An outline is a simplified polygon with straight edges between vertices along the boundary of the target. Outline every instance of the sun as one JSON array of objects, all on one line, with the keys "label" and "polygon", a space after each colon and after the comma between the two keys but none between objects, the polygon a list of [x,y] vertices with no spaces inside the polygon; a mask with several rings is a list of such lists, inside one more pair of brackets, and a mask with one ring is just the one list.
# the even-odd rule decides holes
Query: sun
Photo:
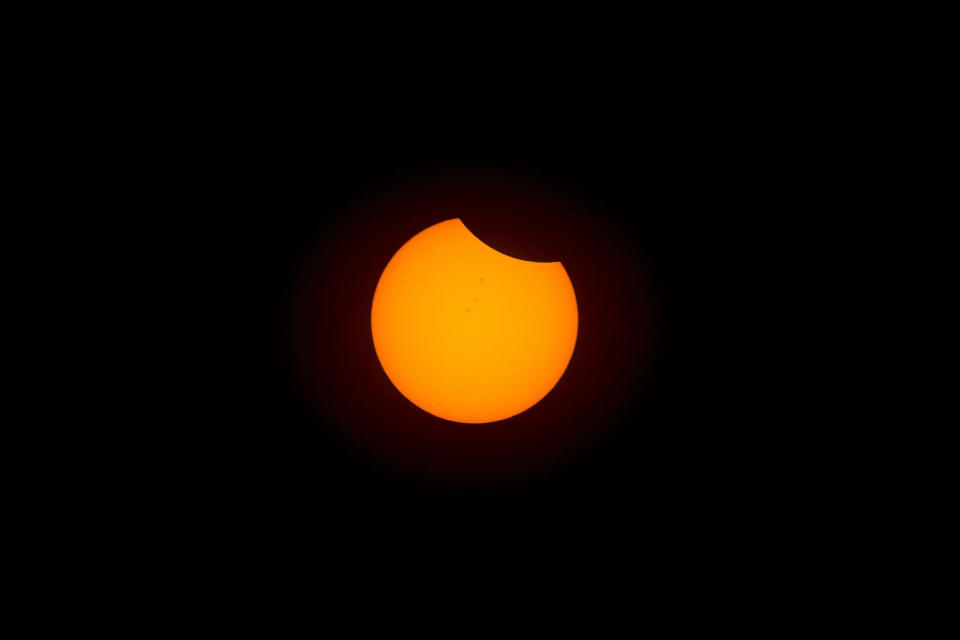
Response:
[{"label": "sun", "polygon": [[529,262],[505,255],[484,244],[457,218],[435,224],[414,236],[396,252],[385,268],[374,292],[371,316],[372,337],[377,356],[391,383],[411,402],[428,413],[450,421],[465,423],[485,423],[503,420],[527,410],[543,399],[560,380],[573,354],[578,330],[578,308],[572,283],[561,262]]}]

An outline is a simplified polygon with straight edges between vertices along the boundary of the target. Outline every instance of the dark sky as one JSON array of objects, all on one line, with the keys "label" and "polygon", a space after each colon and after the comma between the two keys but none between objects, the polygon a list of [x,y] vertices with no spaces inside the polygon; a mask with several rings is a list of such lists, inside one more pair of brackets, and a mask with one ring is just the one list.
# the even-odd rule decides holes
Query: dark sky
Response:
[{"label": "dark sky", "polygon": [[[776,353],[782,339],[770,330],[771,293],[783,284],[765,266],[784,240],[771,207],[794,210],[771,146],[793,134],[726,98],[730,85],[684,86],[674,78],[648,78],[631,92],[492,93],[438,89],[416,101],[403,84],[358,94],[318,87],[261,95],[237,104],[218,95],[189,119],[159,133],[175,163],[174,226],[188,240],[183,270],[193,282],[184,295],[191,338],[205,357],[183,364],[195,398],[168,438],[192,469],[171,484],[203,518],[263,529],[264,535],[344,535],[351,530],[474,522],[486,530],[563,521],[570,531],[676,540],[734,522],[759,522],[796,483],[779,471],[795,462],[798,431],[771,398],[776,382],[763,363]],[[555,390],[529,413],[491,428],[491,436],[452,437],[449,431],[465,427],[426,416],[400,396],[379,370],[369,337],[369,302],[379,273],[395,250],[420,229],[451,216],[450,202],[465,209],[464,221],[485,241],[512,256],[565,262],[581,304],[581,333],[571,366]]]}]

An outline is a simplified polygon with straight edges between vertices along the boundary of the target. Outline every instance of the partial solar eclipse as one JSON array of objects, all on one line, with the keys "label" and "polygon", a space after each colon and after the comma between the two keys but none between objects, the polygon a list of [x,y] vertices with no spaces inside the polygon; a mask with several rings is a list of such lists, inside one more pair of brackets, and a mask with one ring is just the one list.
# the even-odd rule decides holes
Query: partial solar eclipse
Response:
[{"label": "partial solar eclipse", "polygon": [[561,378],[573,354],[578,328],[577,302],[571,280],[560,262],[529,262],[505,255],[484,244],[457,218],[435,224],[414,236],[396,252],[385,268],[374,292],[371,316],[372,337],[377,356],[389,380],[412,404],[437,417],[460,423],[485,423],[503,420],[527,410],[545,397]]}]

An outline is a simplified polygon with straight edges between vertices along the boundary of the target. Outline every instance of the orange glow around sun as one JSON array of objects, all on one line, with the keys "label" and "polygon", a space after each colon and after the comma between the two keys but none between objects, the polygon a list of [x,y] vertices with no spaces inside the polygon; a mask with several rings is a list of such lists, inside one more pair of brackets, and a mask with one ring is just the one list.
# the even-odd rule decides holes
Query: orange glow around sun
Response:
[{"label": "orange glow around sun", "polygon": [[385,267],[374,293],[371,317],[372,334],[376,354],[389,379],[404,396],[421,409],[446,420],[464,423],[486,423],[505,419],[529,409],[547,395],[563,375],[573,353],[578,328],[578,310],[572,283],[561,263],[530,262],[509,257],[485,245],[457,218],[428,227],[404,244]]}]

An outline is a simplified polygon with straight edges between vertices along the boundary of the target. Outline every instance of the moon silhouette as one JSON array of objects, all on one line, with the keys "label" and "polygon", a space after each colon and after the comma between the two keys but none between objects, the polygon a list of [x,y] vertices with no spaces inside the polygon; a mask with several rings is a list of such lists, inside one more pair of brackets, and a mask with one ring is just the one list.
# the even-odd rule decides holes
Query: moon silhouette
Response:
[{"label": "moon silhouette", "polygon": [[442,419],[462,423],[489,423],[514,416],[539,403],[553,388],[564,374],[574,351],[578,328],[578,309],[573,285],[561,262],[530,262],[505,255],[484,244],[457,218],[435,224],[414,236],[396,252],[385,268],[374,292],[371,315],[372,338],[378,359],[392,384],[417,407]]}]

